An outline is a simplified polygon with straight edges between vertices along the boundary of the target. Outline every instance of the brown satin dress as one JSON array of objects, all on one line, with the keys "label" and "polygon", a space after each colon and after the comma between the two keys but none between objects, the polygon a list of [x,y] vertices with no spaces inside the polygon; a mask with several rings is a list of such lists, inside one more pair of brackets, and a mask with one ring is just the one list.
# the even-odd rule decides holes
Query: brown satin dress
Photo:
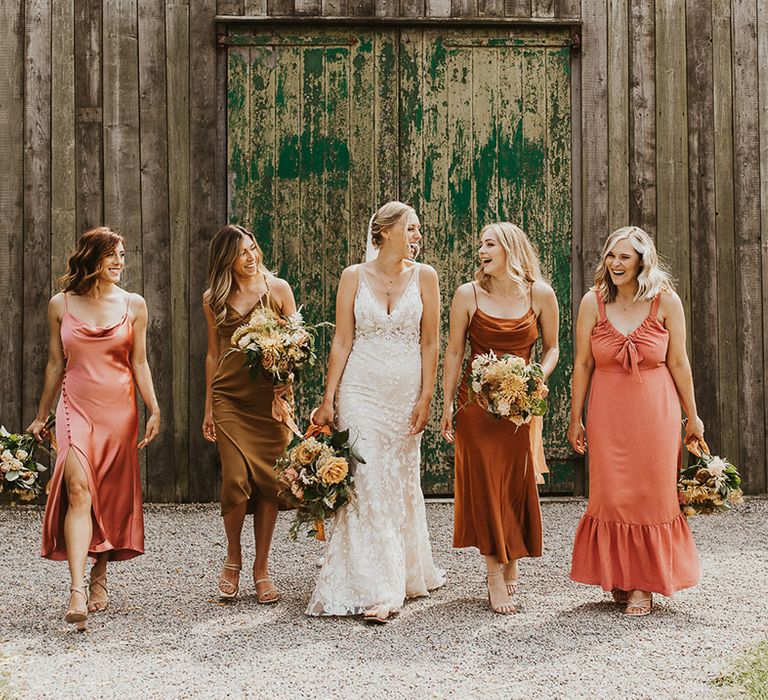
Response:
[{"label": "brown satin dress", "polygon": [[[270,380],[259,374],[252,380],[244,363],[244,355],[239,352],[229,352],[233,332],[248,319],[253,309],[242,315],[227,305],[227,315],[218,329],[220,344],[220,359],[212,384],[212,410],[222,468],[222,479],[220,497],[222,515],[244,502],[248,503],[247,513],[253,513],[256,497],[260,496],[286,507],[277,496],[281,486],[275,476],[274,467],[277,459],[282,455],[290,441],[290,430],[271,416],[274,386]],[[253,308],[263,303],[274,311],[281,313],[269,290]]]},{"label": "brown satin dress", "polygon": [[455,435],[455,501],[454,548],[476,546],[483,555],[495,556],[501,564],[525,557],[539,557],[542,551],[542,524],[536,480],[535,456],[532,444],[532,423],[517,427],[510,421],[493,417],[475,403],[467,403],[467,380],[474,357],[493,350],[496,355],[515,354],[529,362],[532,348],[538,336],[537,318],[531,307],[523,317],[515,319],[495,318],[476,308],[468,329],[471,354],[459,393]]}]

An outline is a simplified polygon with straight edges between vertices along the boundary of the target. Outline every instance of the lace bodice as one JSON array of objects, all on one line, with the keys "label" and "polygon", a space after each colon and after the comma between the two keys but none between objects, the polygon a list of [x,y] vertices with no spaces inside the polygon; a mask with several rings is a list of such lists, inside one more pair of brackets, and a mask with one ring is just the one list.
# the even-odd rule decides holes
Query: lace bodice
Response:
[{"label": "lace bodice", "polygon": [[417,263],[403,293],[389,313],[375,296],[364,268],[360,267],[360,279],[354,305],[355,321],[355,343],[375,340],[404,342],[410,344],[418,344],[420,337],[420,327],[422,312],[422,306],[419,283],[420,264]]}]

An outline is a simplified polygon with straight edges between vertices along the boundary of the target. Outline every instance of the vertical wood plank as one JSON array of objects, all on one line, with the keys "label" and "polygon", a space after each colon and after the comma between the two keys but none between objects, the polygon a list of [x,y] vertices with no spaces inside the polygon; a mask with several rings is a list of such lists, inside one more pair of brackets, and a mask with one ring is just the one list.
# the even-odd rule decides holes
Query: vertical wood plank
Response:
[{"label": "vertical wood plank", "polygon": [[353,16],[375,16],[377,13],[375,0],[347,0],[348,15]]},{"label": "vertical wood plank", "polygon": [[[757,4],[758,58],[757,62],[759,86],[759,131],[760,153],[760,220],[762,263],[762,312],[763,334],[763,377],[768,373],[768,9],[764,3]],[[768,396],[764,396],[764,408],[766,419],[765,436],[768,441]],[[763,491],[768,490],[768,463],[764,470]]]},{"label": "vertical wood plank", "polygon": [[425,0],[399,0],[399,14],[403,17],[421,17],[425,16]]},{"label": "vertical wood plank", "polygon": [[397,74],[399,43],[397,34],[392,31],[381,31],[375,33],[374,47],[376,100],[375,143],[375,176],[378,181],[377,201],[382,203],[399,197],[398,171],[399,151],[398,111],[399,107],[399,83]]},{"label": "vertical wood plank", "polygon": [[504,0],[478,0],[478,17],[504,17]]},{"label": "vertical wood plank", "polygon": [[629,223],[629,133],[628,116],[629,108],[628,59],[628,13],[627,0],[608,0],[608,103],[610,107],[608,122],[609,161],[608,182],[608,225],[612,231]]},{"label": "vertical wood plank", "polygon": [[514,48],[500,48],[499,53],[499,77],[498,104],[499,116],[498,126],[499,134],[498,156],[499,162],[499,202],[498,211],[500,219],[518,224],[522,224],[523,204],[524,195],[520,175],[523,168],[523,55],[521,50]]},{"label": "vertical wood plank", "polygon": [[77,238],[76,221],[75,164],[74,25],[74,0],[54,0],[52,7],[51,143],[51,179],[52,183],[51,204],[51,292],[58,290],[57,278],[63,271],[66,257],[74,247]]},{"label": "vertical wood plank", "polygon": [[[172,372],[174,409],[172,427],[176,493],[182,495],[189,491],[190,465],[186,455],[192,456],[189,451],[190,422],[189,418],[190,306],[189,274],[190,262],[189,208],[190,204],[190,110],[189,4],[183,1],[165,4],[166,49],[169,208],[170,268],[170,306],[172,322],[170,343],[173,360]],[[192,334],[202,334],[203,325]]]},{"label": "vertical wood plank", "polygon": [[327,16],[337,16],[335,17],[344,16],[347,12],[347,0],[322,0],[322,15]]},{"label": "vertical wood plank", "polygon": [[294,13],[294,0],[267,0],[267,14],[271,16],[292,16]]},{"label": "vertical wood plank", "polygon": [[295,0],[294,5],[294,10],[296,15],[321,15],[321,0]]},{"label": "vertical wood plank", "polygon": [[142,276],[141,203],[139,139],[138,72],[137,8],[136,0],[105,0],[103,13],[104,36],[103,64],[104,84],[104,223],[119,232],[126,240],[126,268],[122,283],[128,290],[143,293]]},{"label": "vertical wood plank", "polygon": [[739,402],[733,398],[738,384],[737,351],[737,319],[734,309],[736,297],[736,271],[734,220],[734,176],[733,105],[731,23],[731,0],[712,0],[714,141],[715,207],[715,226],[718,268],[717,286],[718,294],[717,308],[720,439],[720,454],[740,455]]},{"label": "vertical wood plank", "polygon": [[[245,0],[244,5],[244,14],[247,16],[262,16],[267,14],[267,0]],[[200,25],[200,32],[207,33],[207,28]],[[193,6],[191,9],[192,12],[196,10]]]},{"label": "vertical wood plank", "polygon": [[217,14],[232,16],[240,16],[244,14],[244,0],[217,0]]},{"label": "vertical wood plank", "polygon": [[582,139],[583,149],[582,172],[582,197],[584,214],[582,244],[582,257],[583,277],[585,288],[591,287],[595,269],[608,229],[608,149],[607,52],[607,22],[606,5],[602,2],[586,3],[582,8],[583,26],[582,39]]},{"label": "vertical wood plank", "polygon": [[505,0],[504,4],[505,8],[505,16],[510,17],[532,17],[532,0]]},{"label": "vertical wood plank", "polygon": [[[471,51],[472,69],[472,157],[474,161],[473,196],[475,213],[475,230],[472,243],[476,245],[477,233],[483,225],[499,220],[498,202],[499,198],[498,148],[498,50],[494,48],[476,48]],[[474,267],[476,255],[471,255],[466,262]]]},{"label": "vertical wood plank", "polygon": [[400,4],[399,0],[376,0],[375,5],[375,17],[397,17],[400,11]]},{"label": "vertical wood plank", "polygon": [[[0,157],[4,166],[0,169],[0,233],[0,266],[5,271],[0,277],[0,296],[3,300],[4,310],[0,317],[0,332],[5,340],[5,350],[0,355],[0,384],[3,388],[0,398],[0,410],[8,430],[22,430],[27,424],[22,425],[22,378],[25,334],[23,326],[24,214],[24,173],[25,169],[24,146],[25,133],[24,110],[24,4],[18,3],[0,3],[0,123],[4,125],[0,132]],[[41,308],[34,313],[44,315],[45,311]]]},{"label": "vertical wood plank", "polygon": [[738,330],[738,382],[739,426],[741,433],[741,468],[746,491],[752,493],[764,492],[766,486],[765,463],[765,428],[763,352],[760,210],[758,103],[756,2],[744,0],[732,0],[733,90],[734,178],[735,204],[735,251],[738,268],[736,279],[736,303]]},{"label": "vertical wood plank", "polygon": [[103,199],[103,127],[102,56],[103,44],[102,21],[102,0],[83,0],[75,3],[75,65],[76,201],[77,231],[78,235],[86,230],[104,224]]},{"label": "vertical wood plank", "polygon": [[24,187],[23,326],[23,342],[22,423],[25,428],[35,415],[43,381],[44,370],[47,357],[48,327],[45,301],[50,292],[51,165],[51,5],[49,0],[26,0],[24,9],[26,38],[24,84],[24,158],[23,177]]},{"label": "vertical wood plank", "polygon": [[376,156],[375,138],[371,138],[371,125],[376,123],[375,96],[376,70],[374,47],[374,34],[370,32],[365,33],[361,32],[357,36],[358,40],[352,49],[350,87],[350,102],[354,107],[350,115],[350,221],[347,265],[364,261],[366,236],[369,219],[378,204],[375,180]]},{"label": "vertical wood plank", "polygon": [[[177,456],[178,460],[189,460],[189,494],[177,487],[177,498],[198,501],[217,500],[219,491],[219,473],[216,449],[204,440],[200,429],[203,419],[205,395],[204,360],[207,349],[206,324],[202,311],[201,296],[207,285],[207,265],[209,241],[220,224],[224,223],[226,215],[226,197],[217,198],[217,189],[223,195],[226,183],[226,123],[219,124],[219,116],[226,117],[226,52],[216,49],[215,0],[196,0],[189,7],[190,37],[195,37],[195,47],[189,57],[190,74],[195,81],[189,97],[189,243],[189,440],[189,453]],[[222,66],[221,84],[217,85],[219,60]],[[223,98],[218,96],[219,86],[224,92]]]},{"label": "vertical wood plank", "polygon": [[477,17],[477,0],[451,0],[451,16],[461,18]]},{"label": "vertical wood plank", "polygon": [[646,0],[629,0],[630,21],[629,28],[629,76],[630,84],[629,107],[629,220],[631,224],[639,226],[652,236],[656,235],[656,169],[655,44],[655,2]]},{"label": "vertical wood plank", "polygon": [[686,8],[688,115],[690,248],[691,252],[691,279],[704,282],[691,285],[692,325],[690,329],[692,353],[692,364],[698,409],[706,427],[708,439],[714,444],[720,445],[718,393],[719,386],[718,375],[717,309],[718,297],[717,274],[717,244],[715,225],[714,120],[712,60],[712,0],[700,0],[695,7],[689,3]]},{"label": "vertical wood plank", "polygon": [[554,17],[554,0],[532,0],[531,13],[532,17],[546,18],[550,18]]},{"label": "vertical wood plank", "polygon": [[426,0],[425,9],[425,13],[427,17],[446,17],[450,16],[451,10],[451,0]]},{"label": "vertical wood plank", "polygon": [[[144,282],[144,294],[148,309],[147,349],[149,362],[155,378],[155,388],[165,426],[172,426],[174,411],[171,379],[173,362],[172,349],[167,340],[172,335],[172,318],[168,285],[168,272],[170,268],[169,237],[166,81],[165,11],[162,3],[157,0],[138,0],[138,50],[140,145],[140,173]],[[169,502],[176,499],[172,430],[165,428],[147,448],[146,498],[151,501]]]},{"label": "vertical wood plank", "polygon": [[581,17],[581,0],[554,0],[555,12],[555,17],[559,18],[578,19]]},{"label": "vertical wood plank", "polygon": [[677,283],[677,290],[686,312],[686,327],[690,328],[691,311],[690,282],[690,250],[688,200],[688,157],[686,79],[685,4],[658,2],[656,8],[657,170],[658,191],[657,195],[658,217],[657,248],[668,262]]}]

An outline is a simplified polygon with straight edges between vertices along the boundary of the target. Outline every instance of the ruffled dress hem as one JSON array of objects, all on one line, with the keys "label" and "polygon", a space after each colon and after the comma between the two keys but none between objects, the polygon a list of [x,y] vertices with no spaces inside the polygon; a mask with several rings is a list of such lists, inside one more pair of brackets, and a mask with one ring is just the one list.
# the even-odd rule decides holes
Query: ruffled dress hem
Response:
[{"label": "ruffled dress hem", "polygon": [[697,550],[685,517],[681,514],[670,521],[658,524],[634,524],[602,520],[586,514],[579,523],[575,537],[573,562],[570,577],[575,582],[601,586],[606,592],[616,588],[623,590],[643,590],[668,596],[697,584],[700,578]]}]

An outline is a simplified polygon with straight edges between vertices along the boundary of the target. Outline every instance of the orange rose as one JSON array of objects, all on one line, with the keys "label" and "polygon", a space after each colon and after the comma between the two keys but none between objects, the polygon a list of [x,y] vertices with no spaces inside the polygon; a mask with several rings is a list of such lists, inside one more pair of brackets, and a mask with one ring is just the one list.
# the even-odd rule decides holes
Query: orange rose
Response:
[{"label": "orange rose", "polygon": [[314,423],[310,423],[309,427],[308,427],[304,437],[307,438],[314,437],[318,435],[324,435],[328,437],[332,436],[332,432],[330,427],[326,425],[320,426]]},{"label": "orange rose", "polygon": [[328,484],[335,484],[339,483],[347,476],[349,468],[347,461],[341,457],[330,457],[322,462],[316,473],[323,483]]}]

